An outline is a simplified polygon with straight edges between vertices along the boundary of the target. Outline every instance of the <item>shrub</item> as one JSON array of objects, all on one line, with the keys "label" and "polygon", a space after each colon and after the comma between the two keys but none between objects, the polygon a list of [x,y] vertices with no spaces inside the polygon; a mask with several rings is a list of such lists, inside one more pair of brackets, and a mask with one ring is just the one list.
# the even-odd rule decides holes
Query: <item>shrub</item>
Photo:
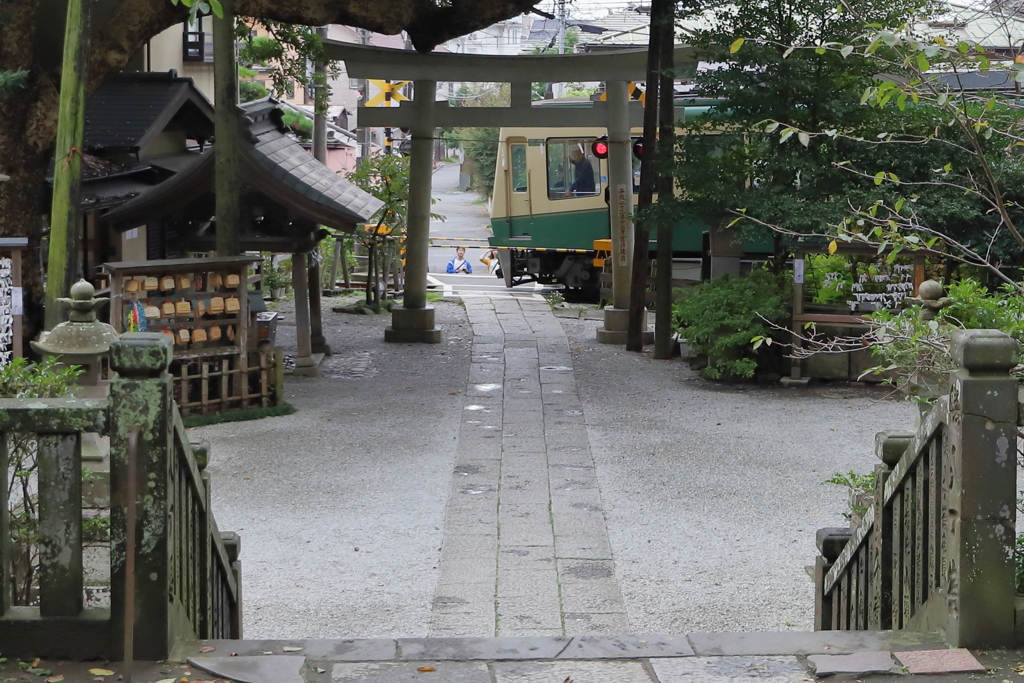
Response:
[{"label": "shrub", "polygon": [[[781,361],[781,353],[771,343],[773,331],[772,324],[782,327],[788,326],[789,313],[788,302],[791,298],[789,273],[777,275],[758,267],[745,277],[726,277],[699,284],[673,306],[673,326],[687,339],[696,354],[707,357],[708,364],[702,373],[712,379],[752,378],[757,374],[775,370]],[[757,337],[769,341],[756,348],[752,342]]]}]

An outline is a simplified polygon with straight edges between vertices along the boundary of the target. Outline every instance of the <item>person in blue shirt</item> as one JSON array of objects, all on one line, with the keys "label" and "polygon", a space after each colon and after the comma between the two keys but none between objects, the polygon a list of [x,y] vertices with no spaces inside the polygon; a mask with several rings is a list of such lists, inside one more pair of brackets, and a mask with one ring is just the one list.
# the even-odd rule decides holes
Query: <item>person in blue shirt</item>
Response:
[{"label": "person in blue shirt", "polygon": [[465,247],[456,247],[456,256],[451,259],[447,264],[446,273],[459,273],[472,274],[472,269],[470,264],[465,258]]}]

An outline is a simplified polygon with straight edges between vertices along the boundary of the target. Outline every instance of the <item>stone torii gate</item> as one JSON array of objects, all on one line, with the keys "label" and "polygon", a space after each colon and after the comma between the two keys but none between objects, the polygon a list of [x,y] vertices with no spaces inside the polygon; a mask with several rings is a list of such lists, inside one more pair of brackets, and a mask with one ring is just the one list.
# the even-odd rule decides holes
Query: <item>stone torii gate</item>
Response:
[{"label": "stone torii gate", "polygon": [[[386,342],[439,343],[442,337],[434,322],[434,310],[426,303],[433,138],[436,127],[556,127],[589,126],[607,128],[609,141],[609,185],[612,189],[610,213],[613,248],[613,304],[605,310],[604,329],[598,331],[598,340],[624,344],[628,308],[632,249],[633,178],[630,154],[630,127],[642,125],[642,105],[628,97],[628,82],[646,78],[647,50],[632,50],[595,54],[507,56],[439,53],[421,54],[409,51],[360,46],[325,39],[326,58],[344,61],[350,78],[414,81],[414,99],[396,108],[359,108],[358,122],[362,127],[398,127],[411,129],[410,203],[406,242],[406,281],[403,305],[392,310],[392,324],[385,332]],[[532,106],[531,83],[572,81],[604,81],[607,85],[607,100],[569,109]],[[436,101],[436,82],[506,82],[511,84],[511,107],[463,108]],[[692,48],[676,48],[675,65],[695,62]]]}]

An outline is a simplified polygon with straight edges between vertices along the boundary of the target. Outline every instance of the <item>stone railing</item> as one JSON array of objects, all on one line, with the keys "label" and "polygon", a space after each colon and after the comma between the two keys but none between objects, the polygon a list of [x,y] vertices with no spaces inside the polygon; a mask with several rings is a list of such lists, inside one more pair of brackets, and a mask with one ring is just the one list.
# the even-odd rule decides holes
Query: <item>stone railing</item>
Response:
[{"label": "stone railing", "polygon": [[[207,447],[190,445],[172,396],[172,378],[167,372],[173,351],[168,337],[153,332],[124,334],[110,347],[110,365],[118,374],[111,384],[109,399],[0,399],[0,511],[7,511],[7,444],[12,434],[34,434],[37,445],[39,521],[38,607],[10,605],[11,545],[5,515],[0,515],[0,639],[4,655],[80,659],[121,659],[128,647],[136,660],[164,660],[177,640],[201,638],[241,638],[241,615],[239,542],[236,534],[220,534],[210,509],[210,480],[206,471]],[[94,433],[110,436],[111,533],[110,540],[111,605],[109,609],[83,606],[82,495],[81,434]],[[134,528],[134,544],[127,543],[128,528]],[[125,624],[135,624],[127,639]],[[129,562],[128,549],[135,545]]]},{"label": "stone railing", "polygon": [[876,439],[876,453],[883,463],[875,467],[875,500],[856,529],[819,529],[815,582],[815,629],[822,630],[903,629],[939,632],[955,647],[1014,647],[1014,568],[1018,382],[1008,374],[1014,365],[1018,344],[1008,336],[995,330],[966,330],[954,335],[951,351],[958,368],[951,373],[949,393],[936,401],[916,432],[881,432]]}]

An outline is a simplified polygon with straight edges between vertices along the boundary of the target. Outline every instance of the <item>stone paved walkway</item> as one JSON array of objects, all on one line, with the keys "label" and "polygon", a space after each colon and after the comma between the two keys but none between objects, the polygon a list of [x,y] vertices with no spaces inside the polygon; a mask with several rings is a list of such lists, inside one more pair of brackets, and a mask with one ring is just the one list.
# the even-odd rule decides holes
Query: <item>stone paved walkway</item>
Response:
[{"label": "stone paved walkway", "polygon": [[583,633],[625,633],[629,631],[622,597],[615,580],[614,566],[581,404],[566,336],[544,300],[473,298],[465,301],[474,336],[465,408],[445,522],[440,569],[430,636],[549,636]]}]

